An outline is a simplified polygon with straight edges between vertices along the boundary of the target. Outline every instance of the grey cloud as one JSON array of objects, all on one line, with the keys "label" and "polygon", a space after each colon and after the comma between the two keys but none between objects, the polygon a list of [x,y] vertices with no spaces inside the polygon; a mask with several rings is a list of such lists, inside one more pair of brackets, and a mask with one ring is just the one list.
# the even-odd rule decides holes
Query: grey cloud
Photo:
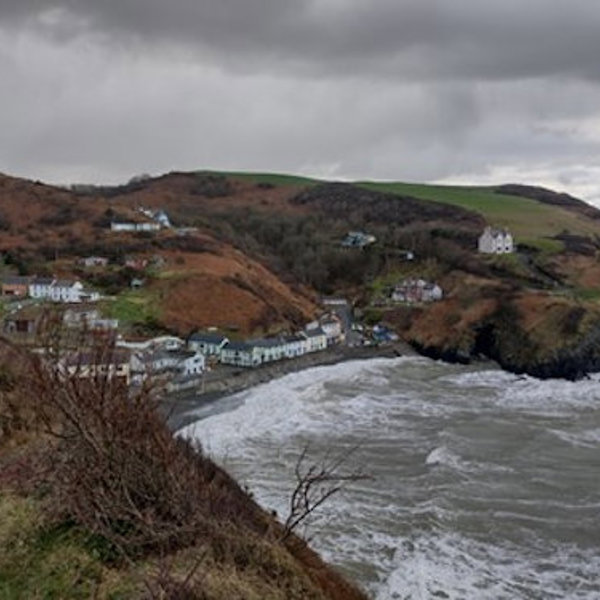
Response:
[{"label": "grey cloud", "polygon": [[599,198],[600,130],[599,40],[600,4],[593,0],[397,0],[172,0],[0,0],[0,69],[3,87],[0,96],[0,170],[55,181],[120,181],[138,172],[204,168],[279,170],[334,177],[427,180],[467,179],[488,183],[496,177],[520,178],[529,183],[556,184],[583,190],[588,198]]},{"label": "grey cloud", "polygon": [[190,0],[69,0],[4,0],[0,5],[0,15],[5,23],[10,18],[26,19],[48,31],[56,29],[64,36],[64,24],[45,18],[52,10],[62,9],[63,19],[69,14],[77,18],[70,24],[72,36],[96,33],[113,39],[182,45],[196,49],[204,56],[236,69],[277,70],[294,69],[301,73],[351,76],[356,74],[398,76],[414,79],[455,78],[505,79],[554,75],[594,78],[600,76],[597,58],[599,49],[600,5],[592,0],[506,0],[499,2],[476,0],[374,0],[370,2],[355,0],[221,0],[217,2]]}]

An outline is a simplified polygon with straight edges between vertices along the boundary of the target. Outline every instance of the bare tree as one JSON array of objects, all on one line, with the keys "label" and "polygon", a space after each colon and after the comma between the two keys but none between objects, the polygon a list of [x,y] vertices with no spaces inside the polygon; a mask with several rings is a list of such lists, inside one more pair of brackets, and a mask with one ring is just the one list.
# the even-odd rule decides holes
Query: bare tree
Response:
[{"label": "bare tree", "polygon": [[358,481],[372,479],[369,475],[363,473],[360,469],[350,470],[343,470],[347,462],[356,449],[334,456],[327,454],[319,463],[309,460],[308,453],[309,447],[305,446],[298,458],[294,469],[296,484],[290,497],[288,516],[283,525],[283,530],[280,540],[284,541],[304,523],[328,500],[334,495],[341,491],[349,484]]}]

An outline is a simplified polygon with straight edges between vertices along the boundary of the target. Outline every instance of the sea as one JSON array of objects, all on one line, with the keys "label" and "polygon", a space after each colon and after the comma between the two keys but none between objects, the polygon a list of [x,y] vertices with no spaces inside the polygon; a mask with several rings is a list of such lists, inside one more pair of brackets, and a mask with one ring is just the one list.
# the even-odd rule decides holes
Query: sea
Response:
[{"label": "sea", "polygon": [[198,421],[179,432],[200,442],[203,448],[251,491],[260,504],[285,520],[294,483],[294,469],[303,450],[314,464],[341,459],[340,471],[362,473],[369,477],[353,482],[326,502],[301,532],[331,564],[359,583],[375,600],[600,599],[600,375],[576,382],[537,379],[511,374],[488,365],[468,366],[451,365],[419,357],[349,362],[295,373],[218,402],[197,412]]}]

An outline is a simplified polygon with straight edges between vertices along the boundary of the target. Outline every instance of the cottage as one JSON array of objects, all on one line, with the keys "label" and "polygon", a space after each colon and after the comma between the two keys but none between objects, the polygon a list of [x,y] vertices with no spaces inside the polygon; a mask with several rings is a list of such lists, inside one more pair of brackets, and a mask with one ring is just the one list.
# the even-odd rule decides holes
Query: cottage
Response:
[{"label": "cottage", "polygon": [[59,370],[67,376],[76,377],[86,379],[95,379],[97,378],[121,381],[128,386],[131,381],[131,373],[130,356],[128,352],[124,351],[115,351],[107,354],[102,352],[85,351],[71,354],[59,364]]},{"label": "cottage", "polygon": [[325,333],[321,327],[317,327],[304,330],[303,335],[308,343],[308,352],[315,352],[325,350],[327,347],[327,337]]},{"label": "cottage", "polygon": [[396,286],[392,293],[391,298],[394,302],[415,303],[440,301],[443,297],[443,291],[440,286],[434,283],[426,281],[422,279],[406,279]]},{"label": "cottage", "polygon": [[285,343],[280,338],[267,338],[253,341],[249,344],[256,349],[259,354],[261,364],[272,362],[280,360],[286,356],[285,351]]},{"label": "cottage", "polygon": [[259,366],[262,362],[262,349],[258,346],[244,342],[228,342],[223,348],[220,353],[220,361],[225,364],[242,367],[254,367]]},{"label": "cottage", "polygon": [[171,228],[171,223],[169,218],[166,212],[162,209],[154,213],[154,219],[161,227],[166,228]]},{"label": "cottage", "polygon": [[92,302],[97,301],[100,297],[98,292],[88,290],[84,290],[82,283],[78,280],[47,278],[33,278],[30,283],[29,288],[29,296],[34,299],[49,300],[55,302],[69,303]]},{"label": "cottage", "polygon": [[343,340],[343,327],[340,318],[334,314],[330,314],[321,318],[320,322],[321,328],[325,334],[328,345],[339,343]]},{"label": "cottage", "polygon": [[514,250],[514,240],[512,234],[506,229],[497,229],[487,226],[478,241],[478,249],[480,253],[495,254],[499,254],[512,253]]},{"label": "cottage", "polygon": [[4,333],[8,335],[25,336],[34,335],[37,331],[40,322],[42,317],[42,312],[36,307],[26,307],[8,314],[4,319],[3,328]]},{"label": "cottage", "polygon": [[193,334],[188,338],[187,345],[189,349],[199,352],[205,356],[219,356],[223,348],[229,341],[227,337],[216,333],[202,333],[198,332]]},{"label": "cottage", "polygon": [[135,222],[111,222],[111,231],[116,232],[155,232],[160,230],[161,226],[159,223],[153,222],[133,223]]},{"label": "cottage", "polygon": [[99,310],[93,307],[86,305],[69,306],[63,313],[63,322],[66,327],[73,328],[81,328],[93,331],[108,331],[118,329],[119,323],[118,319],[112,319],[102,318]]},{"label": "cottage", "polygon": [[90,256],[79,259],[78,263],[82,266],[86,268],[101,267],[105,267],[108,265],[109,259],[104,257],[96,256]]},{"label": "cottage", "polygon": [[301,335],[292,335],[284,338],[284,350],[286,358],[293,358],[304,355],[308,352],[309,345],[306,338]]},{"label": "cottage", "polygon": [[131,366],[133,379],[134,383],[139,384],[150,376],[161,378],[173,379],[180,377],[194,377],[202,374],[205,369],[205,360],[204,356],[196,352],[191,351],[179,350],[168,351],[164,350],[148,350],[135,352],[131,358]]},{"label": "cottage", "polygon": [[49,292],[49,299],[55,302],[81,302],[82,300],[81,296],[83,292],[83,284],[76,280],[72,280],[66,279],[64,280],[56,279],[50,287]]},{"label": "cottage", "polygon": [[373,244],[376,242],[376,237],[373,235],[358,231],[350,231],[346,236],[341,242],[341,246],[347,248],[363,248]]},{"label": "cottage", "polygon": [[116,344],[120,347],[138,351],[158,351],[156,350],[173,351],[184,349],[185,343],[182,339],[175,336],[159,336],[159,337],[137,341],[118,340]]},{"label": "cottage", "polygon": [[79,305],[66,308],[63,314],[63,323],[68,327],[89,327],[92,322],[101,318],[100,312],[97,308],[84,305]]},{"label": "cottage", "polygon": [[133,289],[141,289],[145,284],[145,279],[141,278],[132,278],[130,282],[130,288]]},{"label": "cottage", "polygon": [[147,268],[149,264],[149,260],[145,258],[137,257],[127,257],[125,260],[124,266],[137,271],[142,271]]},{"label": "cottage", "polygon": [[29,288],[29,296],[35,299],[49,299],[51,291],[50,293],[51,288],[54,283],[54,278],[40,278],[36,277],[31,280]]},{"label": "cottage", "polygon": [[29,293],[29,286],[31,281],[30,277],[11,276],[2,278],[2,296],[11,297],[27,297]]}]

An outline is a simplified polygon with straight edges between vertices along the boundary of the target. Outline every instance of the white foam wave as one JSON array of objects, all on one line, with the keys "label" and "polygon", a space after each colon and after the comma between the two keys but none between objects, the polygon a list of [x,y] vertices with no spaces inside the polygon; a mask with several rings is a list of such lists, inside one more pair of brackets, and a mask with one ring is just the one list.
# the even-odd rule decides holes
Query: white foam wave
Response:
[{"label": "white foam wave", "polygon": [[584,551],[572,546],[548,548],[537,547],[525,557],[520,548],[500,547],[451,534],[441,535],[421,536],[415,540],[405,539],[398,544],[394,559],[395,567],[385,581],[380,585],[376,596],[376,600],[428,600],[434,598],[492,600],[540,600],[544,599],[597,600],[600,593],[600,585],[597,581],[597,571],[600,566],[600,559],[591,551]]},{"label": "white foam wave", "polygon": [[567,431],[554,429],[550,429],[549,432],[565,443],[578,447],[594,449],[600,446],[600,429],[596,428],[597,429],[591,429],[579,431]]},{"label": "white foam wave", "polygon": [[462,467],[462,460],[445,446],[440,446],[431,451],[426,457],[425,464],[431,466],[435,466],[439,465],[457,469]]},{"label": "white foam wave", "polygon": [[320,429],[328,433],[347,431],[357,425],[357,421],[364,418],[376,409],[377,399],[366,395],[350,396],[345,403],[337,398],[328,405],[325,384],[332,383],[346,384],[356,379],[374,388],[385,382],[376,367],[393,363],[397,366],[415,359],[409,358],[400,358],[347,362],[332,366],[319,367],[291,374],[252,389],[237,396],[243,403],[233,411],[214,415],[186,427],[177,433],[198,440],[207,451],[218,457],[224,456],[242,446],[249,440],[271,441],[275,445],[284,441],[292,435],[298,435],[308,431],[315,433]]}]

